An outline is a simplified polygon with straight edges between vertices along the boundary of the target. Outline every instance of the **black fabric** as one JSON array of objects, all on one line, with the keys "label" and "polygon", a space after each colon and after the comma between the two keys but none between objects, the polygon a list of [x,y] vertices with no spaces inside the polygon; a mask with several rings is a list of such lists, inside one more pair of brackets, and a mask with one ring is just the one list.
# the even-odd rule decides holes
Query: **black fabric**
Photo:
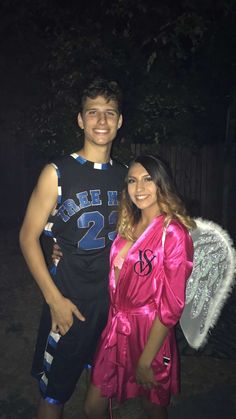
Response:
[{"label": "black fabric", "polygon": [[[98,340],[101,333],[106,324],[108,308],[108,299],[105,298],[101,300],[95,300],[91,302],[85,301],[79,305],[79,309],[87,319],[83,323],[75,317],[72,326],[66,334],[60,338],[56,348],[52,347],[48,342],[48,336],[50,332],[51,322],[50,310],[46,304],[44,306],[40,324],[36,349],[32,370],[32,375],[40,381],[42,375],[45,373],[48,381],[46,388],[41,394],[43,398],[48,397],[58,401],[63,404],[71,397],[81,373],[86,365],[92,363]],[[46,371],[43,365],[45,349],[53,358],[49,371]]]},{"label": "black fabric", "polygon": [[109,267],[109,253],[112,241],[109,237],[112,231],[115,231],[117,218],[117,205],[114,201],[114,195],[119,194],[124,184],[126,168],[115,162],[105,170],[95,169],[92,161],[82,164],[72,157],[68,157],[56,163],[60,173],[60,182],[62,189],[62,201],[56,216],[49,218],[53,223],[52,232],[62,250],[63,254],[56,271],[55,282],[62,293],[76,303],[82,299],[100,298],[106,292]]},{"label": "black fabric", "polygon": [[[38,335],[32,369],[32,374],[40,379],[45,373],[48,381],[42,395],[64,403],[72,394],[77,381],[84,367],[84,364],[91,363],[98,339],[106,323],[108,308],[108,286],[109,254],[111,245],[115,235],[117,216],[118,197],[123,187],[127,169],[118,163],[108,164],[105,169],[96,168],[92,162],[80,162],[70,155],[56,162],[58,176],[59,196],[62,191],[58,212],[48,220],[52,225],[52,232],[63,253],[55,273],[52,277],[62,294],[76,304],[78,308],[87,320],[82,322],[75,318],[72,327],[65,336],[61,337],[55,349],[47,347],[47,342],[51,327],[51,319],[49,307],[45,304],[43,310]],[[46,347],[53,360],[49,371],[44,371],[44,355]]]}]

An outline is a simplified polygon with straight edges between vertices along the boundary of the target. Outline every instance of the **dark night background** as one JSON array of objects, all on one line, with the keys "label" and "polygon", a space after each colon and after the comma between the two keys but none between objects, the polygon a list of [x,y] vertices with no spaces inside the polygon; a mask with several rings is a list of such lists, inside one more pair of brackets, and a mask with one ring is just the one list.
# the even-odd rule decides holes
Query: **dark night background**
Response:
[{"label": "dark night background", "polygon": [[[98,74],[118,81],[123,89],[125,98],[124,109],[125,122],[112,152],[126,162],[130,154],[130,143],[145,144],[158,151],[158,146],[178,145],[187,148],[193,153],[206,145],[222,144],[222,151],[226,157],[235,155],[236,121],[236,0],[190,0],[174,1],[130,0],[122,1],[104,0],[88,2],[52,0],[2,0],[0,7],[0,45],[1,51],[0,74],[1,78],[0,117],[2,202],[0,215],[3,225],[21,222],[27,200],[42,165],[56,154],[74,151],[81,139],[81,134],[76,124],[79,102],[79,93],[85,82]],[[233,216],[229,214],[230,222],[225,226],[230,228],[232,236],[236,234]],[[232,178],[236,175],[230,168],[230,195],[233,190]],[[221,222],[223,217],[207,213],[206,215]],[[231,196],[227,206],[232,208],[235,203]],[[219,181],[223,184],[225,180],[223,174]],[[189,161],[183,161],[182,166],[187,166]],[[121,140],[122,149],[118,146]]]},{"label": "dark night background", "polygon": [[[192,214],[212,219],[225,227],[236,242],[235,200],[236,154],[236,0],[103,0],[84,2],[72,0],[0,0],[0,162],[1,196],[0,214],[1,300],[0,308],[1,320],[2,364],[18,365],[18,373],[11,366],[1,374],[12,389],[12,375],[17,376],[13,393],[0,391],[0,419],[31,418],[33,409],[28,399],[31,384],[27,382],[28,373],[39,314],[39,296],[20,255],[17,236],[28,199],[41,168],[56,155],[74,151],[81,142],[81,134],[76,124],[80,93],[86,82],[96,76],[104,76],[118,81],[124,92],[124,124],[114,145],[113,155],[126,162],[139,150],[144,148],[161,153],[168,159]],[[194,358],[209,359],[203,367],[208,373],[208,378],[217,381],[216,373],[225,378],[224,389],[231,383],[230,372],[235,376],[236,348],[235,322],[236,316],[234,291],[224,310],[219,322],[203,352],[195,354],[181,342],[182,354]],[[28,364],[20,366],[18,359],[11,356],[10,346],[17,347],[19,355],[25,352]],[[230,395],[236,387],[235,380],[227,393],[217,403],[231,405]],[[32,320],[25,300],[26,294],[32,302]],[[214,389],[209,395],[212,405],[217,404]],[[206,413],[195,417],[203,419],[214,418]],[[190,383],[184,378],[186,387],[192,388],[191,376]],[[191,401],[201,407],[201,398]],[[221,360],[225,360],[229,363],[221,367]],[[232,417],[223,410],[221,416]],[[190,371],[195,374],[193,367],[189,365]],[[25,393],[19,390],[25,386]],[[190,419],[183,414],[182,419]]]}]

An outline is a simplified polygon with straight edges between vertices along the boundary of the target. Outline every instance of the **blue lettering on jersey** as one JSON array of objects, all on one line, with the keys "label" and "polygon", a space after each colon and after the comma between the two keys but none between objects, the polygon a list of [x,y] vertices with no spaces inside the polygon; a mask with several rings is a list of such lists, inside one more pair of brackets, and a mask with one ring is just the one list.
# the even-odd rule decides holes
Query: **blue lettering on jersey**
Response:
[{"label": "blue lettering on jersey", "polygon": [[87,230],[83,237],[78,243],[78,247],[85,250],[89,250],[103,248],[105,245],[105,237],[98,237],[99,233],[103,229],[104,225],[104,217],[97,211],[93,212],[83,213],[77,221],[78,228],[86,228]]},{"label": "blue lettering on jersey", "polygon": [[91,205],[93,206],[102,205],[102,202],[100,198],[101,191],[99,190],[90,190],[91,200]]},{"label": "blue lettering on jersey", "polygon": [[117,206],[118,204],[118,195],[117,191],[107,191],[108,201],[108,206]]},{"label": "blue lettering on jersey", "polygon": [[[101,191],[99,190],[90,190],[88,195],[88,191],[83,191],[76,194],[76,196],[79,202],[79,207],[73,199],[69,199],[65,200],[58,210],[57,215],[61,217],[64,222],[66,222],[79,211],[82,209],[87,208],[91,206],[102,206],[102,200],[100,199]],[[118,206],[118,195],[117,191],[107,191],[107,206]],[[91,200],[87,199],[90,194]]]},{"label": "blue lettering on jersey", "polygon": [[[117,210],[112,210],[108,216],[108,223],[110,227],[104,237],[103,232],[105,225],[104,215],[98,211],[92,211],[84,212],[77,218],[77,225],[78,229],[84,229],[85,231],[82,237],[77,244],[78,248],[85,250],[102,249],[106,244],[106,234],[109,241],[113,241],[116,235],[116,231],[115,229],[117,221]],[[78,206],[73,199],[67,199],[60,207],[57,213],[65,223],[73,216],[81,210],[85,208],[98,206],[102,205],[102,200],[100,199],[101,191],[99,190],[90,190],[89,193],[87,191],[83,191],[76,194],[76,196],[79,202]],[[117,191],[107,191],[107,206],[118,206],[118,195]],[[87,198],[90,194],[91,201]]]},{"label": "blue lettering on jersey", "polygon": [[67,199],[61,206],[58,210],[57,215],[58,216],[60,216],[64,222],[67,222],[70,218],[72,216],[77,213],[80,209],[80,207],[76,205],[76,204],[73,199]]},{"label": "blue lettering on jersey", "polygon": [[[78,242],[77,246],[81,249],[86,250],[91,250],[104,248],[105,244],[105,237],[99,237],[100,232],[104,229],[104,218],[102,214],[97,211],[90,212],[84,213],[78,218],[77,223],[78,228],[83,228],[87,230],[83,236]],[[108,221],[110,226],[116,226],[117,218],[117,211],[112,211],[108,217]],[[113,241],[116,236],[116,230],[108,232],[108,236],[109,240]]]},{"label": "blue lettering on jersey", "polygon": [[[101,235],[104,228],[104,216],[98,211],[83,212],[77,220],[77,228],[86,230],[83,236],[77,244],[78,248],[85,250],[88,250],[104,248],[106,241],[104,236]],[[72,199],[65,200],[58,210],[57,214],[65,223],[69,221],[71,217],[78,213],[82,209],[90,207],[100,206],[102,205],[101,194],[101,190],[90,190],[89,193],[87,191],[83,191],[76,194],[76,198],[79,200],[79,205]],[[117,211],[115,210],[108,215],[108,222],[111,230],[114,226],[114,231],[108,231],[107,234],[108,240],[113,241],[116,235],[115,227],[117,222]],[[107,206],[118,206],[118,195],[117,191],[107,191]],[[87,199],[90,195],[91,200]]]},{"label": "blue lettering on jersey", "polygon": [[[118,211],[112,211],[109,215],[109,225],[113,225],[115,227],[117,223],[118,217]],[[116,231],[112,231],[108,233],[108,236],[109,240],[113,241],[115,238],[117,233]]]},{"label": "blue lettering on jersey", "polygon": [[81,210],[82,208],[86,208],[90,206],[91,206],[91,202],[88,199],[88,192],[86,191],[82,191],[84,192],[77,193],[76,196],[78,199],[80,204]]}]

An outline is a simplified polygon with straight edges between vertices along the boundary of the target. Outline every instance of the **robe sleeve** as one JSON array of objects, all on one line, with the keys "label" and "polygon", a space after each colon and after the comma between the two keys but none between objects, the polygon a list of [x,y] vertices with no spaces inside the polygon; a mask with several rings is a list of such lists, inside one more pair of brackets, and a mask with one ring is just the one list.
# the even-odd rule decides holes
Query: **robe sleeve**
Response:
[{"label": "robe sleeve", "polygon": [[185,296],[186,284],[192,270],[193,252],[193,245],[191,237],[188,231],[181,225],[177,222],[173,221],[167,228],[164,246],[163,265],[163,269],[161,273],[161,285],[158,291],[158,316],[160,320],[165,326],[172,327],[179,321],[185,304]]}]

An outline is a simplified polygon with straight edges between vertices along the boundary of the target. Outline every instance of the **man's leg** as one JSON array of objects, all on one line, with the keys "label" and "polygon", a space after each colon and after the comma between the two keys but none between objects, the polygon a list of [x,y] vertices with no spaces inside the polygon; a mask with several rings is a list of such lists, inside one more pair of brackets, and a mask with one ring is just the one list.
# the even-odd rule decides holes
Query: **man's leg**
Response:
[{"label": "man's leg", "polygon": [[84,410],[86,414],[89,419],[103,419],[105,418],[105,414],[107,410],[108,404],[108,399],[101,396],[100,391],[101,390],[91,384],[88,390],[87,396],[85,401]]},{"label": "man's leg", "polygon": [[62,405],[51,404],[46,401],[42,398],[41,398],[39,402],[38,408],[37,411],[37,419],[62,419],[64,406]]}]

